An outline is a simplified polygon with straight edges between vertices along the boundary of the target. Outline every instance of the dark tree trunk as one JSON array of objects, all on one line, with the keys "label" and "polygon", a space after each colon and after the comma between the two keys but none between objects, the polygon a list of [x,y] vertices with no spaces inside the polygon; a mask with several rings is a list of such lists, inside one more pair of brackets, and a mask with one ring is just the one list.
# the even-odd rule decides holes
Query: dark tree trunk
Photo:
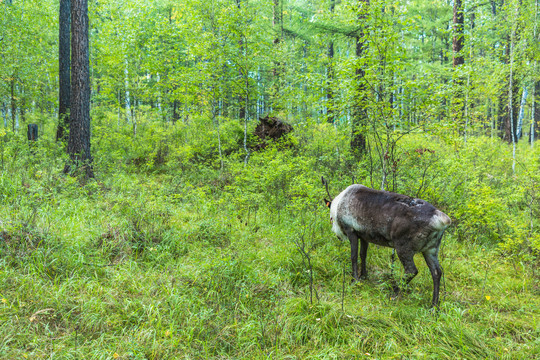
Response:
[{"label": "dark tree trunk", "polygon": [[178,120],[180,119],[178,109],[179,107],[179,102],[176,98],[173,102],[172,111],[172,122],[174,126]]},{"label": "dark tree trunk", "polygon": [[[514,67],[515,59],[515,44],[520,42],[519,24],[516,28],[512,30],[512,34],[509,38],[507,48],[508,46],[508,57],[510,65],[510,74],[506,91],[507,95],[506,99],[507,115],[505,118],[504,129],[504,139],[510,144],[517,143],[519,139],[517,133],[518,118],[521,96],[521,92],[522,88],[520,83],[521,75],[518,67]],[[519,8],[516,8],[515,18],[519,12]]]},{"label": "dark tree trunk", "polygon": [[7,127],[7,113],[8,113],[6,105],[3,101],[1,104],[1,111],[4,123],[4,127]]},{"label": "dark tree trunk", "polygon": [[453,66],[456,67],[464,64],[464,58],[462,52],[464,45],[464,39],[463,35],[464,29],[464,20],[463,5],[462,0],[454,0],[453,17],[453,27],[454,31],[453,44],[453,56],[454,54],[453,62]]},{"label": "dark tree trunk", "polygon": [[[499,133],[500,138],[504,140],[506,138],[505,133],[505,125],[508,121],[507,118],[509,117],[508,108],[508,86],[502,85],[498,96],[497,119],[497,129]],[[501,57],[501,63],[506,65],[509,61],[510,55],[510,38],[508,35],[504,40],[506,43],[505,49],[503,54]],[[509,78],[505,76],[504,83],[506,84],[509,80]]]},{"label": "dark tree trunk", "polygon": [[[507,86],[506,92],[506,96],[504,99],[504,105],[506,112],[504,119],[504,139],[510,144],[512,144],[512,133],[514,136],[514,140],[517,144],[518,141],[517,132],[518,117],[521,97],[521,87],[518,80],[514,74],[512,85],[512,109],[510,109],[510,103],[508,90]],[[510,116],[510,111],[512,111],[512,116]]]},{"label": "dark tree trunk", "polygon": [[462,77],[459,73],[459,69],[464,63],[463,49],[464,45],[464,21],[463,4],[462,0],[454,0],[453,17],[453,36],[452,46],[453,54],[453,67],[455,72],[454,79],[454,83],[455,89],[452,101],[452,113],[454,121],[458,126],[459,131],[461,131],[463,125],[464,111],[465,104],[463,87],[464,81]]},{"label": "dark tree trunk", "polygon": [[[367,103],[365,76],[365,70],[360,66],[358,66],[355,71],[356,94],[354,103],[352,109],[352,130],[350,146],[352,151],[356,157],[362,156],[366,151],[366,134],[368,118],[368,114],[366,109]],[[355,52],[357,59],[362,58],[367,50],[367,44],[364,38],[364,28],[361,27],[356,37],[356,50]],[[360,9],[360,13],[358,17],[359,24],[365,24],[365,20],[369,4],[369,0],[359,0]]]},{"label": "dark tree trunk", "polygon": [[37,141],[38,139],[38,125],[36,124],[28,124],[27,129],[27,137],[29,141]]},{"label": "dark tree trunk", "polygon": [[60,0],[59,23],[59,102],[58,125],[56,135],[56,141],[60,141],[65,142],[67,139],[67,133],[69,122],[70,96],[71,85],[70,82],[70,26],[71,22],[70,5],[70,0]]},{"label": "dark tree trunk", "polygon": [[20,104],[19,109],[21,122],[24,123],[26,122],[26,99],[24,96],[24,91],[21,91],[20,94]]},{"label": "dark tree trunk", "polygon": [[[330,123],[334,123],[334,116],[333,97],[334,99],[333,88],[334,70],[333,66],[334,50],[334,43],[331,39],[328,46],[328,59],[327,78],[328,82],[327,87],[327,92],[326,96],[327,100],[327,121]],[[335,7],[335,0],[331,0],[330,5],[330,13],[333,14]]]},{"label": "dark tree trunk", "polygon": [[507,122],[506,117],[508,116],[507,111],[507,100],[506,95],[504,90],[505,89],[501,90],[498,97],[497,116],[496,127],[499,133],[500,138],[503,139],[505,138],[504,129],[504,124]]},{"label": "dark tree trunk", "polygon": [[[241,94],[237,97],[239,113],[238,114],[239,119],[245,119],[246,115],[246,109],[245,105],[247,96]],[[239,54],[242,54],[244,50],[244,44],[243,39],[238,40],[239,50]],[[243,0],[236,0],[236,3],[239,10],[241,9]],[[239,70],[238,73],[239,77],[244,77],[242,70]]]},{"label": "dark tree trunk", "polygon": [[[540,126],[540,79],[537,78],[534,84],[532,95],[532,107],[533,111],[531,119],[530,140],[531,145],[538,137],[539,133],[538,129]],[[540,36],[537,35],[537,26],[535,23],[533,34],[533,40],[540,41]],[[539,0],[535,0],[535,5],[536,12],[535,19],[536,23],[539,8],[540,4]],[[534,64],[534,70],[538,69],[538,60],[536,60]]]},{"label": "dark tree trunk", "polygon": [[[273,26],[276,36],[273,41],[274,45],[280,44],[283,30],[282,21],[282,2],[279,0],[273,0]],[[274,65],[273,72],[274,76],[277,76],[279,71],[279,62],[275,62]]]},{"label": "dark tree trunk", "polygon": [[243,95],[239,95],[238,98],[239,113],[238,115],[239,119],[244,119],[246,115],[245,106],[246,97]]},{"label": "dark tree trunk", "polygon": [[327,70],[327,80],[328,80],[326,97],[327,101],[327,121],[330,123],[334,123],[335,119],[334,118],[333,97],[334,98],[333,90],[332,85],[333,87],[334,71],[333,67],[334,47],[334,42],[331,40],[328,47],[328,62],[329,62]]},{"label": "dark tree trunk", "polygon": [[273,40],[275,55],[273,62],[272,77],[272,89],[271,93],[272,97],[271,100],[273,111],[279,111],[281,105],[279,99],[281,91],[281,78],[283,71],[281,62],[279,61],[280,57],[278,56],[279,52],[279,48],[283,35],[283,0],[273,0],[273,18],[272,23],[275,35]]},{"label": "dark tree trunk", "polygon": [[533,95],[534,109],[533,120],[532,118],[533,123],[531,129],[531,141],[534,140],[532,139],[537,140],[539,135],[540,121],[540,80],[537,80],[535,83]]},{"label": "dark tree trunk", "polygon": [[90,150],[90,94],[89,61],[88,20],[88,5],[87,0],[72,0],[71,5],[71,18],[72,22],[71,31],[71,50],[72,54],[71,73],[71,96],[70,125],[67,151],[71,159],[71,164],[66,166],[63,172],[71,172],[71,167],[84,169],[86,177],[94,177],[93,170],[91,165],[92,161]]},{"label": "dark tree trunk", "polygon": [[491,6],[492,15],[495,16],[497,15],[496,3],[495,0],[490,0]]}]

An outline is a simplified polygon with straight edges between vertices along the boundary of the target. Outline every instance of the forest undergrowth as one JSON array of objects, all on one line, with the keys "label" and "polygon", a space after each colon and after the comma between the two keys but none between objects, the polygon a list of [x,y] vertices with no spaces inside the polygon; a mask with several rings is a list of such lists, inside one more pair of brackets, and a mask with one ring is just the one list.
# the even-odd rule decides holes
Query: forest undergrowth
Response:
[{"label": "forest undergrowth", "polygon": [[295,124],[295,133],[286,141],[252,153],[246,166],[240,141],[242,125],[234,121],[222,122],[223,159],[219,159],[214,134],[197,132],[197,126],[171,128],[141,124],[136,137],[129,129],[97,121],[92,139],[96,180],[61,174],[65,160],[61,147],[52,141],[53,129],[48,129],[38,142],[30,145],[20,134],[1,134],[0,221],[0,358],[5,359],[248,359],[540,359],[540,308],[538,210],[538,150],[520,143],[516,173],[511,172],[511,148],[490,136],[467,139],[467,143],[429,133],[408,134],[395,146],[385,188],[428,200],[451,216],[453,223],[443,239],[440,257],[444,272],[440,311],[429,309],[432,287],[431,276],[420,254],[415,260],[420,272],[400,298],[391,300],[391,279],[403,273],[400,262],[391,263],[391,250],[371,245],[368,260],[369,279],[351,285],[349,247],[333,236],[320,178],[324,174],[334,196],[353,181],[380,188],[383,156],[356,160],[348,150],[347,131],[327,124]]}]

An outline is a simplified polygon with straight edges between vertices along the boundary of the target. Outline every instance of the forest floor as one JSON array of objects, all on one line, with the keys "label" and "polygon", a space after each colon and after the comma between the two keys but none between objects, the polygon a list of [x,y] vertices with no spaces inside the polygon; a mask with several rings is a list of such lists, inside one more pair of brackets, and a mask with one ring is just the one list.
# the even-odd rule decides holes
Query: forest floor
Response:
[{"label": "forest floor", "polygon": [[[328,212],[322,201],[325,192],[317,176],[309,177],[302,186],[316,189],[313,199],[301,206],[292,197],[289,204],[274,201],[266,189],[251,192],[263,196],[256,201],[242,194],[238,181],[222,174],[212,179],[201,170],[194,178],[179,174],[114,171],[83,184],[75,177],[61,175],[61,161],[44,168],[38,161],[1,177],[0,238],[0,359],[249,359],[540,359],[540,285],[535,268],[502,254],[497,246],[459,239],[450,228],[444,237],[440,257],[444,272],[440,311],[429,309],[433,282],[421,255],[415,258],[420,273],[398,299],[390,299],[390,279],[403,273],[400,262],[391,265],[391,250],[371,245],[368,257],[369,279],[351,285],[349,247],[332,235]],[[251,168],[244,176],[254,176],[261,169]],[[309,260],[301,254],[301,248],[309,255]]]}]

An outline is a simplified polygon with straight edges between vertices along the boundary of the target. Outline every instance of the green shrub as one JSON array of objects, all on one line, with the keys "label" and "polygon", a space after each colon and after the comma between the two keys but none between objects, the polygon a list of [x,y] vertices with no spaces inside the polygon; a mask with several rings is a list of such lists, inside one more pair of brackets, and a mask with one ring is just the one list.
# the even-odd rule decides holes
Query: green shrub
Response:
[{"label": "green shrub", "polygon": [[215,247],[226,247],[230,245],[231,239],[231,233],[230,228],[226,225],[218,222],[218,221],[210,219],[206,219],[198,222],[193,229],[189,230],[187,235],[187,239],[201,246],[209,245]]}]

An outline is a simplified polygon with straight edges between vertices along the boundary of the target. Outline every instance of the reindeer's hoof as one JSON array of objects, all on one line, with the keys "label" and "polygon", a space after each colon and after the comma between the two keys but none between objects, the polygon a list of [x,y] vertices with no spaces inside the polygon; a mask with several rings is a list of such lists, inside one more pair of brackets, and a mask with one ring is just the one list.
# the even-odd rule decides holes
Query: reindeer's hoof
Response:
[{"label": "reindeer's hoof", "polygon": [[395,300],[399,298],[401,294],[399,287],[395,286],[393,286],[393,289],[391,297],[392,300]]}]

